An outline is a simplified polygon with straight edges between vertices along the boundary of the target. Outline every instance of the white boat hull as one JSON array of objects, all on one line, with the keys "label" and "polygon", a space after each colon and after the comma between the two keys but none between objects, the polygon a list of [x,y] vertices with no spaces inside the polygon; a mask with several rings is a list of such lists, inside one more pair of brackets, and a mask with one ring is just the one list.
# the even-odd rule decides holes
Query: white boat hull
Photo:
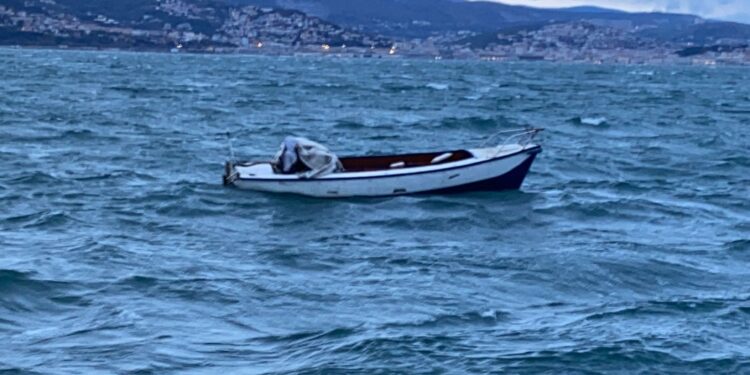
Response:
[{"label": "white boat hull", "polygon": [[228,183],[241,189],[278,193],[286,193],[328,198],[394,196],[408,194],[433,193],[448,193],[483,190],[500,190],[519,189],[535,157],[542,150],[539,145],[511,145],[500,148],[491,148],[468,150],[473,154],[472,158],[444,164],[379,171],[334,173],[318,178],[304,179],[296,175],[287,175],[275,174],[268,162],[247,166],[240,165],[232,166],[234,173],[228,173],[229,177]]}]

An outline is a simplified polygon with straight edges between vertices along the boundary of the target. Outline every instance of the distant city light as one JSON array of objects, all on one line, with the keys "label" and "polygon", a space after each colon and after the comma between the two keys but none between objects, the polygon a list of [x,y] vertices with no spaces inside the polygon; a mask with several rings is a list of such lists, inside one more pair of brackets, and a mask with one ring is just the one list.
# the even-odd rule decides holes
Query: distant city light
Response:
[{"label": "distant city light", "polygon": [[394,55],[396,52],[396,47],[395,45],[391,47],[389,51],[389,55]]},{"label": "distant city light", "polygon": [[258,41],[256,45],[257,48],[261,48],[263,47],[263,43],[259,41]]},{"label": "distant city light", "polygon": [[322,44],[321,48],[325,51],[327,51],[331,49],[330,45],[326,44]]}]

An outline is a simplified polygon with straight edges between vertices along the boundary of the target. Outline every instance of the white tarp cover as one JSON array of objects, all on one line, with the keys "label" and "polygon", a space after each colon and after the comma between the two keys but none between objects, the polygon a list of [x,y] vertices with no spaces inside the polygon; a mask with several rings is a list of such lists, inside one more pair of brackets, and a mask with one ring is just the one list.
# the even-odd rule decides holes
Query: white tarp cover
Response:
[{"label": "white tarp cover", "polygon": [[286,137],[274,159],[274,165],[280,165],[283,173],[290,173],[292,166],[299,160],[310,169],[300,175],[304,178],[311,178],[320,177],[343,169],[338,157],[326,147],[318,143],[302,137],[295,137],[290,136]]}]

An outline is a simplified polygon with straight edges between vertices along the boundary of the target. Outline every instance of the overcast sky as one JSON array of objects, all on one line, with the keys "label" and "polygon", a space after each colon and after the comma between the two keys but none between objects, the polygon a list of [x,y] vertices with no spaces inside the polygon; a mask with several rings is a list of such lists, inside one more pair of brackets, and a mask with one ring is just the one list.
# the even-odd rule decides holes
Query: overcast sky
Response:
[{"label": "overcast sky", "polygon": [[750,23],[750,0],[495,0],[503,3],[525,5],[539,7],[554,7],[554,8],[585,5],[593,5],[630,11],[659,11],[695,14],[707,18],[737,21],[746,23]]}]

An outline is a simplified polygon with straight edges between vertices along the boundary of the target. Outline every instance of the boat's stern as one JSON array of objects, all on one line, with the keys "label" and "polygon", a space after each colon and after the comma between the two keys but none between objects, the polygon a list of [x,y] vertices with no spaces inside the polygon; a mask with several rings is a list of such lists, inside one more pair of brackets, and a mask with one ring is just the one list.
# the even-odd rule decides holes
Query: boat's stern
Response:
[{"label": "boat's stern", "polygon": [[231,186],[240,186],[242,181],[248,179],[273,179],[277,178],[298,179],[298,175],[277,175],[273,167],[272,163],[265,161],[227,161],[225,164],[223,179],[224,185]]}]

